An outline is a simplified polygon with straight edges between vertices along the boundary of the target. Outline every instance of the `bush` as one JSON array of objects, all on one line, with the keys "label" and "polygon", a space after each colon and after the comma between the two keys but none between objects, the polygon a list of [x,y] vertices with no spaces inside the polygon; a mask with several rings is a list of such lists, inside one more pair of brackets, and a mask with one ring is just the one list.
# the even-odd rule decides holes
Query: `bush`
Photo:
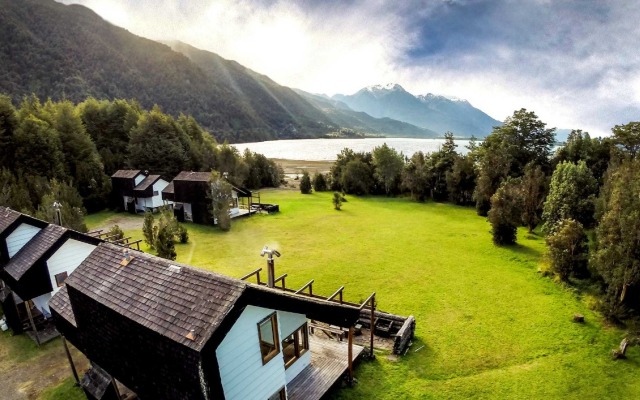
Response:
[{"label": "bush", "polygon": [[326,191],[328,188],[327,180],[323,173],[317,173],[314,175],[313,182],[313,187],[316,192],[319,192]]},{"label": "bush", "polygon": [[304,170],[300,183],[300,190],[302,194],[311,194],[312,190],[311,180],[308,172]]},{"label": "bush", "polygon": [[343,201],[347,200],[338,192],[334,192],[334,195],[332,199],[332,202],[334,206],[334,209],[339,210],[340,210],[343,202]]},{"label": "bush", "polygon": [[549,253],[552,269],[563,281],[567,281],[571,275],[579,277],[584,277],[587,273],[588,240],[583,228],[582,224],[572,219],[564,219],[558,223],[553,233],[546,237],[546,241],[549,247]]},{"label": "bush", "polygon": [[179,224],[178,227],[178,235],[180,243],[182,243],[184,244],[188,242],[189,238],[188,232],[186,228],[183,225]]},{"label": "bush", "polygon": [[111,227],[106,236],[111,238],[108,240],[115,241],[125,238],[124,237],[124,233],[122,229],[117,225],[113,225],[115,226]]}]

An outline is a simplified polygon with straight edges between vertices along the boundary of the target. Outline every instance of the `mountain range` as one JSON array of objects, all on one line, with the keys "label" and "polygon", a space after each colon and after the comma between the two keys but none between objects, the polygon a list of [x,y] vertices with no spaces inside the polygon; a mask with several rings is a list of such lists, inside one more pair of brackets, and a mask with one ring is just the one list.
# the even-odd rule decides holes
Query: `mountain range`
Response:
[{"label": "mountain range", "polygon": [[159,43],[133,34],[104,20],[88,8],[78,5],[64,5],[51,0],[0,0],[0,93],[8,94],[16,102],[33,93],[43,99],[50,98],[57,100],[65,98],[77,103],[91,96],[99,99],[134,98],[146,109],[158,104],[163,111],[176,116],[181,113],[193,115],[199,123],[219,140],[234,142],[319,137],[343,128],[376,135],[412,137],[438,137],[448,130],[459,136],[482,137],[491,132],[491,127],[500,124],[466,102],[432,95],[413,96],[397,85],[368,87],[350,95],[325,96],[312,94],[279,85],[268,77],[218,55],[180,42]]},{"label": "mountain range", "polygon": [[408,92],[401,86],[397,84],[389,84],[385,85],[377,85],[364,88],[352,95],[333,95],[333,99],[343,102],[353,110],[365,112],[373,117],[382,118],[391,118],[435,131],[441,135],[448,131],[452,132],[457,136],[468,136],[484,137],[492,131],[493,127],[501,125],[500,121],[495,120],[480,110],[472,106],[468,101],[431,94],[415,96]]}]

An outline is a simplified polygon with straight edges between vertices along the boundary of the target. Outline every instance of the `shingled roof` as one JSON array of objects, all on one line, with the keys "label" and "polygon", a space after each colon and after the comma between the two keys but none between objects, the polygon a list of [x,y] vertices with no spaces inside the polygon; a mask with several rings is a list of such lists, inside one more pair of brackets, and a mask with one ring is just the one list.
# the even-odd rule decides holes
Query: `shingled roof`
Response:
[{"label": "shingled roof", "polygon": [[174,179],[174,181],[192,181],[209,182],[211,179],[211,172],[201,172],[185,171],[181,171]]},{"label": "shingled roof", "polygon": [[159,179],[160,179],[160,175],[148,175],[143,181],[134,188],[135,191],[143,191],[150,187],[151,186]]},{"label": "shingled roof", "polygon": [[118,170],[110,177],[115,178],[135,178],[139,173],[140,175],[141,170]]},{"label": "shingled roof", "polygon": [[[222,322],[246,288],[246,283],[214,273],[199,270],[140,252],[131,252],[132,258],[126,266],[121,265],[124,258],[122,248],[108,243],[102,243],[85,259],[65,282],[68,287],[76,290],[122,315],[160,334],[195,350],[200,350]],[[61,315],[66,306],[64,294],[57,293],[51,305]],[[194,340],[187,337],[193,330]]]},{"label": "shingled roof", "polygon": [[72,309],[69,298],[66,285],[63,285],[55,296],[51,299],[49,303],[51,308],[55,308],[59,315],[69,322],[75,327],[77,327],[75,316]]},{"label": "shingled roof", "polygon": [[67,231],[66,228],[56,225],[51,224],[38,232],[33,238],[22,247],[6,265],[5,270],[11,277],[17,281],[53,246],[58,242]]},{"label": "shingled roof", "polygon": [[170,194],[174,194],[174,184],[172,180],[162,191],[162,193]]},{"label": "shingled roof", "polygon": [[4,232],[7,228],[11,226],[22,214],[18,212],[12,210],[6,207],[0,207],[0,233]]}]

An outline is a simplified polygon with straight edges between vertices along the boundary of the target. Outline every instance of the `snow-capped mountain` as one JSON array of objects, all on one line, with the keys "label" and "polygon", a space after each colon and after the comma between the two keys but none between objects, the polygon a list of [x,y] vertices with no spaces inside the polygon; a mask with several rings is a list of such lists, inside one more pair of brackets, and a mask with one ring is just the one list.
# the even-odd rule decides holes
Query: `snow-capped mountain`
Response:
[{"label": "snow-capped mountain", "polygon": [[480,110],[474,107],[466,100],[442,96],[429,93],[425,95],[415,96],[398,84],[392,83],[391,84],[370,86],[362,89],[352,95],[335,95],[332,99],[342,101],[354,110],[365,112],[377,118],[382,118],[386,117],[405,122],[443,134],[448,131],[452,132],[457,136],[469,136],[484,137],[490,133],[494,126],[502,125],[500,121],[495,120]]}]

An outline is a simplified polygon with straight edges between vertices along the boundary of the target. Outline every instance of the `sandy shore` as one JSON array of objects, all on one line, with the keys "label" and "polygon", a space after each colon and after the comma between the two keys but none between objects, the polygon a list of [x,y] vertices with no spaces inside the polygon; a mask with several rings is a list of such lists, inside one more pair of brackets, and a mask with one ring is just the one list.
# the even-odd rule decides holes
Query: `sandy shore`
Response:
[{"label": "sandy shore", "polygon": [[310,161],[298,160],[276,159],[271,159],[282,166],[284,170],[285,174],[302,174],[302,172],[306,171],[312,176],[317,172],[323,173],[327,173],[330,169],[334,162],[335,161]]},{"label": "sandy shore", "polygon": [[271,159],[282,167],[285,173],[285,179],[286,185],[280,188],[285,189],[290,189],[297,190],[299,187],[299,179],[304,171],[307,171],[312,178],[316,173],[320,173],[324,174],[329,172],[332,165],[333,165],[334,161],[311,161],[299,160],[277,159]]}]

